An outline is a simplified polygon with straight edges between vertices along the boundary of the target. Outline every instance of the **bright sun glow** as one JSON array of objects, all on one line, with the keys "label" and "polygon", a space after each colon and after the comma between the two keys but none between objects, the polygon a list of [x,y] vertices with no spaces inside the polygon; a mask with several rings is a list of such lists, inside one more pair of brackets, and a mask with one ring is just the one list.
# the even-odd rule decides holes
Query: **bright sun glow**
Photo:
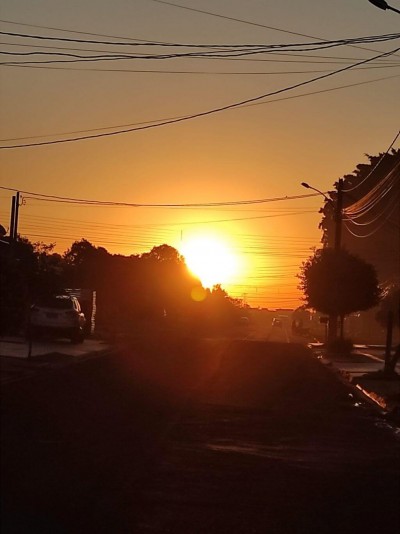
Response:
[{"label": "bright sun glow", "polygon": [[181,246],[181,252],[185,258],[188,267],[194,275],[198,277],[204,287],[210,288],[216,284],[227,284],[237,274],[238,268],[238,259],[229,248],[226,242],[213,236],[199,236],[191,238]]}]

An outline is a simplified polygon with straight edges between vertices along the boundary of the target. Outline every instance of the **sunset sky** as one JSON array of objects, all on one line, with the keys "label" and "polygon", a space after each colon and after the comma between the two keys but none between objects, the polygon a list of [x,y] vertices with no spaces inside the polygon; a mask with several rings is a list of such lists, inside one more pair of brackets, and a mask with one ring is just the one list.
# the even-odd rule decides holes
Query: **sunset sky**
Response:
[{"label": "sunset sky", "polygon": [[[288,197],[310,194],[300,184],[303,180],[323,191],[331,190],[335,181],[366,159],[365,155],[385,152],[399,129],[400,52],[393,55],[248,105],[168,125],[99,138],[56,144],[0,150],[0,186],[16,190],[72,198],[135,204],[205,204]],[[2,54],[0,74],[0,147],[72,138],[127,129],[157,121],[198,114],[277,91],[400,47],[400,38],[388,42],[330,48],[326,50],[261,54],[229,59],[192,58],[136,59],[91,62],[11,65],[10,62],[44,61],[56,56]],[[114,253],[133,254],[149,251],[153,246],[168,243],[183,252],[195,238],[209,241],[211,265],[222,265],[214,246],[218,241],[236,266],[222,284],[232,296],[243,298],[252,306],[295,307],[301,304],[296,273],[313,246],[319,246],[321,196],[255,204],[196,207],[145,207],[84,205],[43,201],[23,192],[19,232],[34,241],[56,242],[56,251],[62,253],[76,240],[83,238]],[[1,0],[1,32],[98,41],[230,45],[306,43],[395,33],[400,31],[400,15],[377,9],[366,0],[338,0],[334,2],[279,0],[177,0],[169,3],[152,0]],[[2,53],[57,52],[85,55],[102,52],[157,54],[171,52],[172,48],[159,46],[119,47],[107,44],[41,40],[2,34]],[[12,191],[0,190],[0,223],[8,229]],[[176,46],[173,53],[197,50]],[[400,0],[391,0],[391,4],[400,10]]]}]

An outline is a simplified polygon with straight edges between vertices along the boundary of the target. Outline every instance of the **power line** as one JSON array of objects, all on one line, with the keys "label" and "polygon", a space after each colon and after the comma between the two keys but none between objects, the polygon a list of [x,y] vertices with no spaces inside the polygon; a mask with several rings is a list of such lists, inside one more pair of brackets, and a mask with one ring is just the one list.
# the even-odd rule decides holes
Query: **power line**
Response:
[{"label": "power line", "polygon": [[242,221],[257,220],[287,216],[302,215],[307,214],[316,213],[315,210],[306,210],[301,212],[299,211],[270,215],[252,216],[241,217],[220,219],[206,220],[195,221],[189,222],[167,223],[163,224],[154,224],[151,226],[156,227],[163,226],[170,227],[177,226],[175,227],[190,226],[196,226],[210,224],[218,224],[222,223]]},{"label": "power line", "polygon": [[398,38],[398,33],[383,34],[368,36],[330,40],[324,39],[319,39],[315,42],[297,43],[262,44],[252,43],[227,44],[223,43],[169,43],[157,41],[147,41],[141,40],[140,42],[132,41],[108,41],[89,39],[81,39],[69,37],[58,37],[46,35],[42,35],[0,31],[0,35],[15,37],[26,39],[80,43],[127,47],[137,47],[141,46],[152,47],[165,47],[192,48],[199,49],[206,48],[217,49],[217,51],[231,49],[236,50],[245,48],[258,50],[271,49],[275,50],[282,49],[290,49],[300,47],[315,49],[315,47],[324,46],[328,47],[364,43],[384,42]]},{"label": "power line", "polygon": [[[155,227],[161,226],[162,228],[157,230],[157,235],[161,234],[164,238],[169,235],[176,232],[175,228],[172,229],[164,228],[169,223],[164,223],[160,225],[148,224],[113,224],[90,220],[77,219],[76,217],[71,218],[36,215],[30,215],[22,212],[21,217],[21,222],[31,224],[43,224],[46,228],[54,228],[59,225],[66,225],[70,230],[74,225],[81,229],[83,223],[87,229],[97,231],[105,228],[120,234],[127,231],[131,231],[139,232],[145,236],[149,234],[154,236]],[[286,248],[300,245],[305,246],[311,245],[315,242],[315,238],[305,238],[303,235],[299,236],[289,235],[254,234],[234,233],[230,231],[229,235],[236,238],[246,245],[256,244],[257,246],[265,248],[267,242],[269,247],[273,246],[280,247],[284,241]],[[8,219],[8,212],[4,211],[0,215]],[[268,209],[272,212],[272,207]],[[287,208],[278,208],[282,210]],[[299,208],[301,211],[305,208]]]},{"label": "power line", "polygon": [[392,148],[396,142],[400,135],[400,130],[399,130],[396,135],[395,137],[387,149],[381,156],[376,164],[362,181],[353,187],[349,189],[344,189],[343,191],[347,193],[353,191],[365,183],[370,177],[382,162]]},{"label": "power line", "polygon": [[0,186],[0,189],[10,191],[18,191],[22,194],[32,196],[32,199],[37,196],[36,200],[59,201],[64,201],[73,203],[93,205],[110,206],[133,207],[137,208],[142,207],[166,207],[170,208],[183,207],[212,207],[229,206],[244,205],[259,204],[287,200],[296,200],[302,198],[308,198],[318,196],[317,193],[302,195],[246,200],[200,203],[163,203],[159,204],[153,203],[136,203],[118,202],[102,201],[90,199],[83,199],[53,195],[44,194],[13,188],[2,186]]},{"label": "power line", "polygon": [[[323,50],[352,43],[377,42],[382,42],[399,39],[400,33],[334,40],[328,40],[312,43],[278,44],[261,45],[247,44],[234,45],[230,44],[185,44],[181,43],[163,44],[148,42],[146,46],[178,47],[207,49],[205,51],[187,52],[178,53],[172,52],[161,54],[115,54],[86,56],[56,52],[41,52],[13,53],[17,55],[30,55],[69,56],[77,59],[55,59],[36,61],[2,62],[1,65],[16,64],[43,64],[89,62],[98,61],[114,61],[138,59],[143,60],[159,60],[175,58],[214,58],[225,59],[231,57],[236,57],[275,52],[281,50],[289,50],[293,52],[299,52],[311,50]],[[26,38],[56,41],[77,42],[81,43],[123,46],[144,46],[140,43],[101,41],[34,35],[0,31],[1,34]],[[9,55],[13,52],[4,52]]]},{"label": "power line", "polygon": [[[400,75],[393,75],[354,83],[316,91],[274,99],[266,102],[258,102],[241,106],[244,107],[242,108],[270,104],[276,102],[278,102],[311,96],[348,88],[354,87],[391,79],[398,78]],[[150,124],[173,119],[179,118],[181,117],[170,117],[168,118],[136,123],[132,123],[120,125],[107,126],[83,130],[79,130],[49,134],[11,138],[0,139],[0,142],[16,141],[54,136],[74,135],[74,134],[123,128],[127,128],[144,124]],[[53,67],[31,67],[34,68],[51,68]],[[56,70],[60,70],[64,68],[54,68]],[[72,68],[66,70],[73,70]]]},{"label": "power line", "polygon": [[[255,71],[236,71],[194,70],[136,69],[112,69],[96,68],[52,67],[48,66],[48,70],[73,70],[78,71],[109,72],[127,73],[156,74],[171,75],[169,74],[186,75],[228,76],[261,76],[282,75],[305,74],[325,73],[332,72],[328,69],[305,70],[277,71],[269,71],[265,72]],[[354,70],[368,70],[375,69],[400,68],[400,63],[384,63],[382,64],[375,64],[364,67],[354,68]],[[0,66],[7,67],[34,67],[38,64],[42,65],[42,62],[36,62],[28,64],[23,62],[16,62],[14,63],[0,63]],[[44,65],[40,68],[46,68]],[[0,52],[2,54],[6,52]]]},{"label": "power line", "polygon": [[138,42],[134,41],[107,41],[88,39],[81,39],[69,37],[58,37],[46,35],[42,35],[0,31],[0,35],[29,39],[81,43],[128,47],[148,46],[155,47],[169,47],[202,48],[233,49],[235,50],[244,48],[265,49],[289,49],[297,47],[311,47],[320,46],[343,45],[368,42],[380,42],[398,38],[399,33],[395,33],[331,40],[323,39],[319,39],[315,42],[307,43],[288,43],[270,44],[244,43],[234,44],[230,43],[226,44],[222,43],[169,43],[157,41],[143,41]]},{"label": "power line", "polygon": [[[177,8],[200,13],[223,19],[263,28],[275,31],[284,33],[313,39],[319,40],[322,38],[314,36],[291,31],[276,27],[266,25],[246,20],[218,14],[217,13],[186,6],[163,0],[150,0],[156,3],[167,5]],[[349,45],[352,47],[372,52],[376,52],[377,50],[372,49],[353,45]]]},{"label": "power line", "polygon": [[5,146],[0,146],[0,149],[9,149],[48,145],[79,141],[89,139],[118,135],[131,132],[159,127],[195,119],[235,108],[261,100],[265,98],[298,88],[349,70],[353,68],[370,62],[380,58],[389,56],[400,50],[400,47],[359,62],[302,82],[280,89],[244,100],[202,112],[174,119],[168,120],[158,123],[125,129],[114,132],[108,132],[65,139],[60,139],[35,143],[29,143],[17,145]]},{"label": "power line", "polygon": [[398,202],[397,202],[388,216],[382,221],[380,225],[369,233],[363,235],[355,233],[354,231],[349,228],[349,226],[345,220],[344,223],[345,221],[345,226],[346,228],[353,237],[360,238],[366,238],[370,237],[376,233],[385,225],[387,221],[398,208]]},{"label": "power line", "polygon": [[156,3],[168,5],[177,8],[208,15],[226,20],[229,20],[253,26],[271,30],[287,34],[315,39],[319,38],[312,36],[272,26],[268,26],[263,24],[241,19],[219,14],[212,12],[178,4],[166,1],[160,0],[150,0]]},{"label": "power line", "polygon": [[[65,28],[49,26],[30,24],[9,20],[4,19],[0,19],[0,23],[4,23],[14,25],[44,29],[59,31],[63,32],[70,33],[100,37],[112,38],[118,39],[122,39],[130,41],[149,42],[146,40],[136,38],[106,34],[87,32],[75,30],[65,29]],[[160,44],[168,44],[166,43],[160,42]],[[153,40],[154,43],[158,41]]]},{"label": "power line", "polygon": [[[321,55],[293,53],[284,53],[279,51],[277,52],[270,52],[269,55],[275,55],[280,57],[285,56],[295,57],[296,59],[291,60],[279,59],[269,59],[239,58],[226,58],[227,60],[232,61],[258,62],[299,63],[325,64],[330,63],[341,64],[359,60],[361,58],[349,57],[327,56]],[[3,45],[13,47],[25,47],[38,49],[55,50],[64,50],[86,52],[99,52],[111,54],[115,53],[115,51],[71,47],[54,46],[49,46],[34,44],[2,42]],[[328,61],[302,60],[298,58],[312,58],[320,60],[330,60]],[[380,60],[379,63],[383,63],[398,64],[398,62]],[[205,58],[208,59],[214,59],[212,58]]]},{"label": "power line", "polygon": [[280,28],[242,19],[219,14],[214,12],[212,12],[178,4],[172,2],[161,0],[150,0],[156,3],[167,5],[174,7],[215,17],[245,24],[275,31],[291,35],[299,36],[314,39],[319,39],[321,38],[306,34],[292,31]]},{"label": "power line", "polygon": [[[132,41],[144,42],[148,42],[150,41],[136,38],[134,39],[130,37],[96,33],[90,32],[86,32],[51,26],[47,26],[23,23],[16,21],[2,19],[0,21],[7,24],[38,28],[77,34],[94,36],[97,37],[102,37]],[[177,4],[172,4],[170,1],[169,5],[192,11],[202,12],[202,13],[216,17],[223,18],[254,26],[256,25],[261,27],[279,32],[318,40],[322,40],[323,38],[291,31],[281,28],[264,25],[241,19],[236,19],[211,12],[200,10],[186,6],[182,6]],[[365,47],[354,45],[349,45],[353,48],[372,52],[376,52],[377,50]],[[151,42],[157,42],[161,44],[167,44],[167,43],[154,40]],[[354,60],[357,58],[349,58]]]},{"label": "power line", "polygon": [[377,203],[391,191],[400,175],[399,174],[395,174],[400,165],[400,161],[389,171],[387,175],[382,178],[370,191],[361,198],[343,210],[343,213],[350,218],[363,215],[370,211]]}]

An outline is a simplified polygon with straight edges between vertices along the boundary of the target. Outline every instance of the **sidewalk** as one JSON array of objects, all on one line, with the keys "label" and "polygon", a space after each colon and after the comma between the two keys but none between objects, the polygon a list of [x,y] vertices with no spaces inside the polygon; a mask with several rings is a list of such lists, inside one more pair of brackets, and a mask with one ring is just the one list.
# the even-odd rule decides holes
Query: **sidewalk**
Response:
[{"label": "sidewalk", "polygon": [[311,348],[323,364],[333,367],[341,376],[353,385],[372,401],[385,411],[393,413],[399,413],[400,409],[400,363],[396,365],[397,378],[390,379],[379,375],[384,368],[383,349],[381,358],[367,352],[369,347],[358,348],[349,355],[328,355],[321,344],[310,344]]},{"label": "sidewalk", "polygon": [[55,369],[79,362],[86,359],[99,356],[109,351],[110,346],[102,341],[94,339],[87,339],[81,344],[73,344],[68,340],[59,339],[55,340],[34,340],[30,349],[29,344],[25,339],[17,337],[0,338],[0,383],[2,384],[22,379],[35,374],[44,369]]}]

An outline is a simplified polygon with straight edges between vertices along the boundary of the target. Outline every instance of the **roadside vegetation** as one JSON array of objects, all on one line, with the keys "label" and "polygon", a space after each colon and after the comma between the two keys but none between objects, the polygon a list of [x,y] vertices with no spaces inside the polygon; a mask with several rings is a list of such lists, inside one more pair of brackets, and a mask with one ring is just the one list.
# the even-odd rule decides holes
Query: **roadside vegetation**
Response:
[{"label": "roadside vegetation", "polygon": [[2,333],[18,333],[24,330],[31,304],[38,298],[52,294],[62,294],[66,288],[84,288],[96,291],[97,310],[96,323],[100,330],[111,338],[120,333],[134,332],[136,328],[184,329],[189,334],[208,334],[226,331],[238,322],[243,312],[243,304],[241,300],[231,298],[219,284],[211,289],[203,288],[200,281],[190,273],[183,258],[176,249],[166,244],[155,247],[149,252],[128,256],[110,253],[104,248],[95,246],[85,239],[76,242],[62,255],[55,253],[53,244],[33,243],[24,238],[20,239],[1,252],[0,323]]}]

